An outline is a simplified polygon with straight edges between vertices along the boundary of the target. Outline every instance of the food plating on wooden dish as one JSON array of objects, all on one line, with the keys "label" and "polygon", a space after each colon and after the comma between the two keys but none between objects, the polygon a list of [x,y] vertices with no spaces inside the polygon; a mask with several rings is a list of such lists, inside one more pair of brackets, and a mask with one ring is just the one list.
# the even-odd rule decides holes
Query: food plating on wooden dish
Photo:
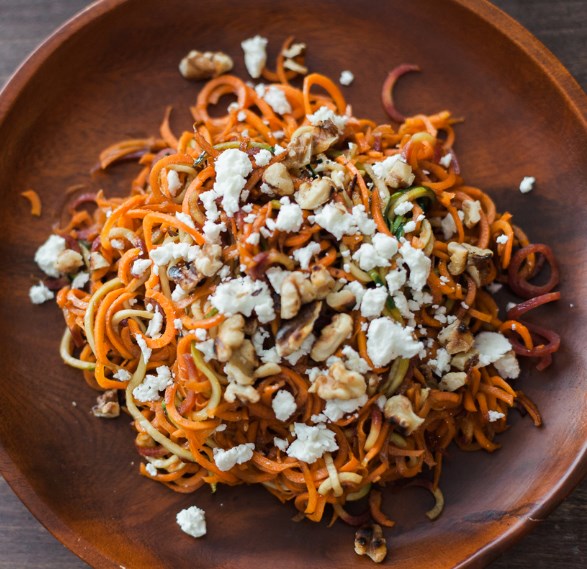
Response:
[{"label": "food plating on wooden dish", "polygon": [[[383,85],[382,103],[396,127],[355,116],[332,79],[306,70],[303,45],[288,39],[278,55],[275,73],[266,68],[266,39],[257,36],[242,43],[249,75],[265,81],[255,86],[229,74],[233,62],[227,54],[193,51],[179,64],[185,78],[208,79],[192,108],[194,128],[176,138],[169,125],[169,108],[157,138],[120,141],[100,153],[100,167],[105,170],[122,160],[136,159],[141,166],[126,198],[106,197],[103,193],[79,195],[69,206],[69,219],[38,249],[35,259],[48,278],[30,290],[33,303],[56,298],[67,323],[60,350],[65,363],[82,370],[91,387],[104,391],[93,410],[98,417],[117,417],[121,407],[133,417],[142,474],[179,492],[192,492],[207,484],[215,492],[218,484],[261,484],[282,502],[292,501],[300,518],[320,521],[325,514],[358,527],[354,549],[380,563],[388,552],[382,529],[395,524],[382,510],[382,487],[410,482],[429,488],[436,500],[430,519],[442,512],[441,473],[446,449],[453,441],[463,450],[495,451],[512,407],[528,413],[539,427],[540,413],[518,387],[519,356],[535,359],[539,370],[548,367],[561,342],[553,331],[519,319],[528,311],[559,298],[557,263],[548,245],[532,244],[508,213],[498,213],[489,195],[465,183],[453,146],[455,121],[447,111],[404,118],[393,104],[392,91],[397,78],[417,67],[403,64],[392,71]],[[194,506],[177,514],[178,525],[195,538],[206,534],[204,511]],[[522,299],[502,319],[494,295],[504,284]],[[351,515],[346,507],[352,501],[365,501],[364,513]],[[237,97],[219,117],[218,103],[225,94]],[[544,265],[550,270],[546,284],[534,284]],[[339,83],[352,85],[354,74],[344,69]],[[40,213],[39,199],[30,190],[26,196]],[[521,190],[530,191],[534,180],[524,179]],[[302,89],[289,84],[303,74]]]}]

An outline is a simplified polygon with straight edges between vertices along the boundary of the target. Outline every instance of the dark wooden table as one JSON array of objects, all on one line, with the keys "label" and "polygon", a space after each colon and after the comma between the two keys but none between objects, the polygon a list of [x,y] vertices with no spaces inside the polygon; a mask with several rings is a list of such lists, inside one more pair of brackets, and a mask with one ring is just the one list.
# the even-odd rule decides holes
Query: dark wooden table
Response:
[{"label": "dark wooden table", "polygon": [[[587,479],[574,492],[547,520],[537,525],[532,534],[526,537],[491,566],[496,569],[514,568],[577,569],[587,567]],[[587,0],[494,0],[494,3],[522,23],[544,43],[565,65],[585,90],[587,83]],[[0,476],[0,569],[80,569],[88,566],[57,542],[32,516],[16,497]],[[88,0],[0,0],[0,86],[4,84],[20,62],[50,33],[76,12],[89,4]]]}]

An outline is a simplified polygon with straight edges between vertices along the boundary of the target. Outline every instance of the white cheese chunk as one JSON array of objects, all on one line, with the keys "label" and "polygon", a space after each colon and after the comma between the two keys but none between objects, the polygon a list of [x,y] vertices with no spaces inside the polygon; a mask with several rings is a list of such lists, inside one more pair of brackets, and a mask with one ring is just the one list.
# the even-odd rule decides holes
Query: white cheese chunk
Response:
[{"label": "white cheese chunk", "polygon": [[525,193],[527,193],[531,191],[535,182],[536,181],[534,177],[524,177],[520,184],[519,188],[520,192]]},{"label": "white cheese chunk", "polygon": [[241,46],[244,52],[245,64],[247,70],[251,77],[255,79],[259,78],[266,64],[267,58],[266,45],[267,47],[268,40],[258,35],[241,42]]},{"label": "white cheese chunk", "polygon": [[251,161],[246,153],[236,148],[231,148],[222,152],[215,160],[216,179],[213,188],[217,195],[222,197],[222,205],[228,217],[232,217],[238,211],[241,193],[246,183],[246,177],[252,172],[253,168]]},{"label": "white cheese chunk", "polygon": [[49,276],[57,278],[61,273],[56,269],[55,265],[59,256],[66,248],[66,241],[62,236],[52,235],[46,240],[46,242],[37,249],[34,259],[38,266]]},{"label": "white cheese chunk", "polygon": [[40,283],[32,286],[29,291],[29,295],[30,299],[33,304],[41,304],[45,302],[54,298],[54,293],[50,290],[42,282],[38,282]]},{"label": "white cheese chunk", "polygon": [[341,73],[339,80],[340,84],[345,86],[349,86],[354,80],[354,74],[349,70],[343,70]]},{"label": "white cheese chunk", "polygon": [[176,517],[176,522],[185,533],[196,538],[201,537],[206,534],[206,530],[205,511],[195,506],[192,506],[179,512]]},{"label": "white cheese chunk", "polygon": [[227,471],[234,467],[235,465],[247,462],[253,457],[253,452],[255,447],[254,443],[246,443],[238,445],[227,450],[217,448],[213,448],[214,460],[219,470],[223,471]]},{"label": "white cheese chunk", "polygon": [[287,450],[288,455],[301,461],[310,464],[314,463],[317,459],[322,457],[325,452],[334,452],[339,448],[335,438],[335,433],[327,428],[325,425],[309,426],[303,423],[294,423],[294,433],[297,438],[289,446]]},{"label": "white cheese chunk", "polygon": [[382,317],[371,321],[367,334],[367,352],[369,357],[375,366],[382,367],[399,357],[406,358],[411,358],[418,354],[423,348],[423,344],[415,340],[413,336],[414,329],[410,327],[404,327],[391,319],[386,317]]},{"label": "white cheese chunk", "polygon": [[295,399],[291,393],[284,389],[280,389],[275,395],[272,401],[272,408],[277,419],[281,421],[287,421],[293,414],[296,411],[297,407]]}]

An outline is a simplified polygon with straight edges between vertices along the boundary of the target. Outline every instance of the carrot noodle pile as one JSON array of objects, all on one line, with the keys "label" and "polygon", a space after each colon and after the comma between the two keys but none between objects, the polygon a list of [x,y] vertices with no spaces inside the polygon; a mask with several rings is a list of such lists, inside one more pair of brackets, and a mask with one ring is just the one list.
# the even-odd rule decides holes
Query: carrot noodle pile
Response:
[{"label": "carrot noodle pile", "polygon": [[[82,370],[88,385],[102,391],[116,390],[121,404],[133,418],[141,474],[183,493],[208,485],[261,484],[282,502],[292,501],[300,516],[318,522],[325,516],[359,526],[370,520],[387,527],[395,524],[381,509],[381,487],[413,478],[427,487],[438,501],[429,518],[439,516],[443,501],[439,485],[446,450],[452,442],[467,451],[499,449],[495,436],[507,429],[508,412],[515,407],[541,425],[539,410],[518,388],[519,357],[532,358],[540,370],[548,366],[561,341],[554,332],[521,319],[531,309],[559,298],[557,262],[547,245],[531,244],[510,213],[500,213],[484,190],[465,184],[454,149],[454,120],[449,112],[403,118],[394,108],[390,90],[398,76],[416,68],[407,65],[391,73],[383,94],[384,106],[401,123],[394,126],[354,116],[338,87],[323,74],[307,74],[300,89],[289,83],[296,74],[278,61],[276,73],[265,70],[265,86],[255,88],[233,75],[221,75],[203,85],[191,110],[195,126],[176,138],[169,124],[169,108],[157,137],[119,142],[101,152],[100,167],[106,170],[122,160],[136,159],[140,168],[125,198],[107,197],[101,192],[79,196],[70,204],[68,223],[58,228],[61,264],[51,280],[67,325],[60,348],[65,363]],[[493,294],[504,284],[522,299],[502,319]],[[349,514],[347,504],[364,499],[364,514]],[[227,94],[236,100],[220,115],[218,102]],[[547,283],[535,284],[542,268],[549,268]]]}]

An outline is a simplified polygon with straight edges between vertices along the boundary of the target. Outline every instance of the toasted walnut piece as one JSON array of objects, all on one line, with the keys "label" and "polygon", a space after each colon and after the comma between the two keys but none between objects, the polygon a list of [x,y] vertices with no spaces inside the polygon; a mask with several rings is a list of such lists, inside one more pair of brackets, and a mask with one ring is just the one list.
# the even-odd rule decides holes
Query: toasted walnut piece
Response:
[{"label": "toasted walnut piece", "polygon": [[441,380],[438,385],[439,389],[446,391],[455,391],[461,387],[466,384],[467,378],[467,374],[464,372],[449,372],[443,376]]},{"label": "toasted walnut piece", "polygon": [[413,412],[412,404],[409,399],[403,395],[396,395],[387,400],[384,409],[384,416],[391,422],[397,425],[405,431],[406,435],[409,435],[417,429],[425,420]]},{"label": "toasted walnut piece", "polygon": [[326,120],[319,125],[314,126],[313,133],[312,154],[317,154],[325,152],[332,146],[338,142],[339,138],[339,131],[337,126],[330,120]]},{"label": "toasted walnut piece", "polygon": [[300,74],[304,75],[308,73],[308,68],[298,63],[294,60],[289,58],[284,61],[283,65],[285,69],[288,69]]},{"label": "toasted walnut piece", "polygon": [[92,408],[93,415],[100,418],[117,418],[120,414],[120,406],[118,400],[117,390],[113,389],[104,392],[104,393],[97,397],[97,403]]},{"label": "toasted walnut piece", "polygon": [[196,50],[192,50],[182,59],[179,65],[179,69],[182,76],[187,79],[192,79],[196,80],[216,77],[232,69],[233,67],[233,62],[230,56],[222,52],[201,52]]},{"label": "toasted walnut piece", "polygon": [[110,264],[100,253],[96,252],[90,252],[90,270],[95,271],[100,269],[105,268],[110,266]]},{"label": "toasted walnut piece", "polygon": [[313,126],[301,126],[293,133],[287,148],[287,157],[283,163],[287,168],[301,168],[309,164],[312,156],[313,132]]},{"label": "toasted walnut piece", "polygon": [[342,290],[337,292],[332,292],[326,297],[326,301],[328,305],[335,310],[339,311],[343,311],[350,310],[355,306],[356,302],[355,295],[351,291],[347,289]]},{"label": "toasted walnut piece", "polygon": [[315,297],[320,300],[326,298],[334,289],[336,285],[336,282],[327,269],[319,265],[314,265],[310,277],[311,284],[314,288]]},{"label": "toasted walnut piece", "polygon": [[447,249],[450,256],[450,262],[448,266],[448,270],[450,274],[456,276],[462,274],[466,269],[468,253],[466,248],[463,245],[456,242],[448,242]]},{"label": "toasted walnut piece", "polygon": [[235,382],[241,385],[251,385],[254,381],[254,371],[258,366],[258,360],[254,346],[249,339],[243,341],[240,347],[234,350],[228,362],[223,369],[226,374],[229,382]]},{"label": "toasted walnut piece", "polygon": [[260,366],[260,367],[255,370],[254,375],[255,378],[263,378],[272,376],[281,373],[281,367],[275,363],[270,362]]},{"label": "toasted walnut piece", "polygon": [[459,320],[455,320],[454,322],[442,329],[438,335],[438,339],[450,355],[468,351],[473,345],[474,341],[474,337],[465,323]]},{"label": "toasted walnut piece", "polygon": [[330,324],[323,328],[319,338],[314,345],[310,354],[312,359],[317,362],[324,361],[335,352],[345,339],[351,335],[353,327],[353,320],[350,315],[341,313],[334,316]]},{"label": "toasted walnut piece", "polygon": [[222,253],[222,247],[217,244],[206,243],[202,248],[200,255],[197,258],[195,262],[195,267],[199,273],[207,277],[213,276],[224,265],[221,259]]},{"label": "toasted walnut piece", "polygon": [[488,249],[484,249],[464,243],[463,245],[468,252],[467,263],[467,273],[471,276],[478,287],[486,283],[487,279],[491,272],[491,260],[493,256],[493,252]]},{"label": "toasted walnut piece", "polygon": [[295,199],[302,209],[309,210],[313,210],[324,204],[330,199],[330,195],[333,188],[333,183],[329,178],[324,177],[315,179],[311,182],[305,182],[300,185],[299,190],[295,195]]},{"label": "toasted walnut piece", "polygon": [[481,204],[478,200],[466,200],[462,202],[462,210],[464,214],[463,222],[467,228],[472,228],[480,221],[481,217],[481,213],[482,209]]},{"label": "toasted walnut piece", "polygon": [[232,356],[233,350],[238,348],[243,344],[244,338],[244,330],[245,324],[244,317],[239,313],[228,318],[220,324],[215,342],[215,348],[218,361],[223,362],[228,362]]},{"label": "toasted walnut piece", "polygon": [[323,399],[327,400],[332,399],[338,399],[347,400],[356,398],[366,393],[367,385],[364,377],[360,374],[356,372],[348,370],[341,361],[337,361],[330,366],[326,374],[319,375],[309,389],[309,392],[316,393]]},{"label": "toasted walnut piece", "polygon": [[203,278],[191,263],[187,264],[181,262],[175,265],[170,265],[167,270],[167,276],[187,293],[191,293]]},{"label": "toasted walnut piece", "polygon": [[265,170],[262,177],[263,181],[277,194],[283,196],[294,194],[294,186],[293,181],[286,167],[283,163],[279,162],[270,165]]},{"label": "toasted walnut piece", "polygon": [[234,403],[238,399],[244,403],[257,403],[260,399],[260,395],[252,385],[240,385],[236,383],[230,383],[226,388],[224,394],[224,399],[230,403]]},{"label": "toasted walnut piece", "polygon": [[276,336],[276,346],[278,354],[282,357],[286,357],[299,349],[311,333],[322,308],[322,302],[318,301],[313,303],[304,305],[296,317],[282,324]]},{"label": "toasted walnut piece", "polygon": [[372,524],[361,527],[356,531],[354,545],[355,552],[359,555],[366,555],[372,559],[375,563],[381,563],[385,558],[387,554],[387,547],[385,538],[381,526],[377,524]]},{"label": "toasted walnut piece", "polygon": [[294,43],[290,46],[281,52],[284,57],[290,59],[302,55],[306,48],[306,44],[301,42],[297,43]]},{"label": "toasted walnut piece", "polygon": [[460,371],[464,371],[468,366],[469,364],[474,358],[477,359],[477,350],[471,349],[468,351],[463,353],[459,353],[452,357],[450,364],[452,368],[454,368]]},{"label": "toasted walnut piece", "polygon": [[415,176],[410,165],[398,159],[391,167],[384,178],[384,182],[390,187],[396,189],[402,187],[409,187],[415,179]]},{"label": "toasted walnut piece", "polygon": [[316,293],[312,284],[307,278],[305,274],[299,271],[295,271],[288,275],[283,281],[280,288],[281,304],[281,318],[286,319],[293,318],[299,311],[302,305],[316,299]]},{"label": "toasted walnut piece", "polygon": [[79,253],[71,249],[66,249],[60,253],[55,263],[55,269],[60,272],[65,274],[73,272],[84,264],[82,255]]}]

